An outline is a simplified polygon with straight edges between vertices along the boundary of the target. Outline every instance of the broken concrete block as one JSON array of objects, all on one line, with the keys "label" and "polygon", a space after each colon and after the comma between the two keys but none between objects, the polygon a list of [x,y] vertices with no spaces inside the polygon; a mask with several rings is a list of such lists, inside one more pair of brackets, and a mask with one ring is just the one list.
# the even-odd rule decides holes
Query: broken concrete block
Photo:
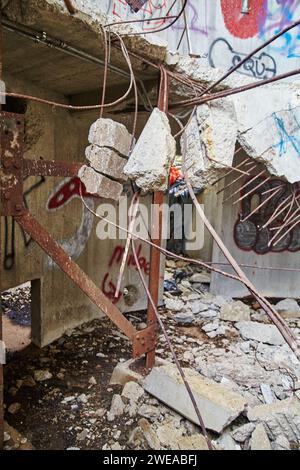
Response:
[{"label": "broken concrete block", "polygon": [[178,444],[179,450],[209,450],[208,447],[207,442],[204,436],[200,434],[194,434],[190,436],[183,436],[178,440]]},{"label": "broken concrete block", "polygon": [[[205,426],[209,429],[219,433],[237,417],[244,411],[246,403],[243,397],[223,386],[213,381],[200,376],[196,371],[189,369],[184,369],[189,383],[194,394],[198,406],[204,420]],[[168,365],[157,368],[154,368],[145,380],[144,387],[146,391],[194,423],[199,424],[197,416],[188,394],[180,376],[174,365]]]},{"label": "broken concrete block", "polygon": [[278,302],[275,306],[276,309],[280,315],[284,318],[300,318],[300,307],[296,300],[294,299],[285,299],[283,300]]},{"label": "broken concrete block", "polygon": [[100,147],[107,147],[115,150],[119,153],[124,156],[128,156],[130,150],[132,139],[131,135],[123,124],[117,122],[110,119],[104,118],[100,118],[95,122],[93,123],[90,129],[88,139],[90,144],[96,145]]},{"label": "broken concrete block", "polygon": [[88,193],[97,195],[104,198],[111,199],[118,201],[123,191],[123,186],[119,183],[110,179],[107,177],[98,173],[90,167],[85,165],[81,167],[78,173],[78,176],[85,186]]},{"label": "broken concrete block", "polygon": [[111,177],[115,179],[123,182],[127,181],[127,177],[123,174],[124,167],[128,161],[126,159],[121,157],[112,149],[99,147],[95,145],[91,145],[86,148],[86,157],[89,162],[91,167],[98,172],[102,173]]},{"label": "broken concrete block", "polygon": [[237,127],[235,111],[233,104],[230,98],[225,98],[209,104],[203,104],[197,108],[196,112],[185,132],[182,134],[181,143],[182,152],[185,158],[185,168],[192,185],[197,188],[203,188],[211,184],[219,178],[222,173],[226,172],[226,165],[232,166],[234,155],[237,136]]},{"label": "broken concrete block", "polygon": [[137,186],[143,190],[143,192],[164,191],[168,188],[168,184],[170,167],[175,157],[176,151],[176,142],[172,135],[168,119],[165,113],[155,108],[145,126],[134,148],[124,169],[124,172],[128,177],[136,182]]},{"label": "broken concrete block", "polygon": [[237,116],[238,128],[238,140],[241,146],[249,156],[265,164],[270,173],[275,176],[281,177],[285,177],[290,183],[294,183],[300,180],[300,166],[299,168],[300,142],[300,96],[298,86],[292,83],[282,83],[258,89],[258,88],[249,92],[238,94],[233,97]]},{"label": "broken concrete block", "polygon": [[138,423],[140,428],[141,429],[146,440],[149,446],[152,450],[160,450],[160,443],[156,435],[156,434],[152,428],[150,423],[144,418],[141,418]]},{"label": "broken concrete block", "polygon": [[268,430],[269,437],[273,440],[282,435],[286,437],[289,442],[300,442],[300,401],[295,397],[287,399],[270,404],[259,405],[249,410],[247,416],[251,422],[263,423]]},{"label": "broken concrete block", "polygon": [[242,321],[249,321],[251,320],[250,313],[250,309],[248,305],[240,301],[235,301],[228,303],[224,303],[221,308],[220,311],[220,319],[227,321],[237,322]]},{"label": "broken concrete block", "polygon": [[267,434],[263,424],[259,423],[256,427],[252,434],[250,442],[250,446],[251,450],[272,450],[270,442]]},{"label": "broken concrete block", "polygon": [[130,381],[126,383],[124,387],[121,395],[126,398],[132,402],[136,402],[144,395],[144,391],[143,389],[140,385],[133,381]]},{"label": "broken concrete block", "polygon": [[255,424],[253,423],[247,423],[243,425],[234,430],[231,434],[235,441],[242,443],[243,443],[248,439],[249,439],[251,435],[255,428]]},{"label": "broken concrete block", "polygon": [[244,339],[248,339],[272,345],[281,345],[285,344],[285,340],[274,325],[268,325],[260,323],[249,321],[244,321],[236,323],[235,325]]},{"label": "broken concrete block", "polygon": [[107,417],[108,421],[112,421],[117,417],[121,416],[124,412],[125,408],[125,405],[120,395],[116,394],[115,394],[112,399],[110,411],[107,413]]}]

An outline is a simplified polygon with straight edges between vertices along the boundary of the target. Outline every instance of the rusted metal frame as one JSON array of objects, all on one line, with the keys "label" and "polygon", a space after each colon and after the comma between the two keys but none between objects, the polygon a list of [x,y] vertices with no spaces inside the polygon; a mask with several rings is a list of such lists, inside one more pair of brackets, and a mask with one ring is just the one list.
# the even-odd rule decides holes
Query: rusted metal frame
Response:
[{"label": "rusted metal frame", "polygon": [[23,180],[25,175],[66,176],[75,176],[82,164],[71,162],[61,162],[37,160],[23,160],[23,147],[24,117],[15,114],[1,113],[0,117],[1,131],[1,167],[3,175],[1,182],[0,194],[1,200],[1,215],[10,216],[28,233],[62,270],[111,320],[133,343],[134,358],[153,350],[156,340],[155,330],[151,325],[139,333],[119,310],[69,256],[53,238],[27,210],[23,202]]},{"label": "rusted metal frame", "polygon": [[43,226],[31,215],[29,211],[25,210],[20,216],[13,216],[17,222],[36,242],[51,258],[70,279],[98,306],[129,339],[133,340],[136,333],[134,326],[124,316],[115,305],[111,303],[109,299],[105,295],[87,275],[70,257],[53,238]]},{"label": "rusted metal frame", "polygon": [[[160,282],[160,267],[161,255],[160,251],[151,245],[150,256],[149,292],[155,305],[158,305]],[[161,247],[162,239],[161,241],[162,233],[162,213],[161,209],[164,199],[164,193],[160,191],[154,193],[153,198],[153,205],[151,227],[151,233],[159,235],[152,240],[155,246]],[[163,66],[161,69],[161,75],[158,102],[158,107],[161,111],[168,112],[168,76]],[[153,325],[158,326],[155,311],[152,302],[148,301],[147,322],[148,327]],[[146,355],[146,367],[150,369],[155,365],[155,349]],[[158,231],[156,228],[158,223]]]},{"label": "rusted metal frame", "polygon": [[68,10],[70,14],[74,15],[77,11],[77,10],[73,4],[72,0],[64,0],[65,5]]}]

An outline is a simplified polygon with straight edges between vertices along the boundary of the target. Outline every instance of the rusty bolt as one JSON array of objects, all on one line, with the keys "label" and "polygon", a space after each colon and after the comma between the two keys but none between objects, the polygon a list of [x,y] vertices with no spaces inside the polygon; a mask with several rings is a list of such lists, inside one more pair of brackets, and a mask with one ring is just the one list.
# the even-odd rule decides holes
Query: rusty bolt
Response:
[{"label": "rusty bolt", "polygon": [[22,211],[23,207],[21,204],[16,204],[15,206],[15,210],[18,212]]}]

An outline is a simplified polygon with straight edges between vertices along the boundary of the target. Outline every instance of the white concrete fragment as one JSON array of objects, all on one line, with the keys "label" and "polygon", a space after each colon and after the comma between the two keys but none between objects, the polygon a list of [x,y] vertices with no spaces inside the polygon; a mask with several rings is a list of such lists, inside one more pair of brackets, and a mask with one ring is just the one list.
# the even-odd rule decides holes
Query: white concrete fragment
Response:
[{"label": "white concrete fragment", "polygon": [[300,151],[300,87],[293,83],[281,83],[239,94],[233,97],[237,116],[238,128],[238,141],[248,155],[264,163],[271,174],[280,177],[285,177],[291,184],[300,180],[300,167],[299,163]]},{"label": "white concrete fragment", "polygon": [[198,107],[196,113],[182,136],[181,143],[182,152],[185,157],[185,165],[187,173],[193,186],[200,188],[206,187],[214,182],[220,175],[226,171],[226,165],[232,166],[237,136],[237,126],[235,112],[231,98],[226,98],[209,104],[204,104]]},{"label": "white concrete fragment", "polygon": [[247,416],[251,422],[263,423],[268,430],[269,437],[273,440],[282,435],[286,437],[291,442],[300,442],[300,401],[295,397],[287,399],[270,404],[260,405],[249,410]]},{"label": "white concrete fragment", "polygon": [[247,439],[249,439],[251,435],[255,428],[255,424],[253,423],[247,423],[243,425],[232,431],[232,436],[236,442],[244,443]]},{"label": "white concrete fragment", "polygon": [[112,397],[111,407],[108,413],[107,412],[107,417],[108,421],[112,421],[117,417],[121,416],[124,412],[125,408],[125,405],[120,395],[116,394]]},{"label": "white concrete fragment", "polygon": [[136,402],[144,395],[144,391],[142,387],[134,381],[130,381],[125,384],[121,396],[126,398],[132,402]]},{"label": "white concrete fragment", "polygon": [[225,303],[221,306],[220,313],[220,319],[227,321],[237,322],[242,321],[250,321],[250,309],[248,305],[240,301],[233,301],[229,303]]},{"label": "white concrete fragment", "polygon": [[99,172],[109,176],[117,180],[125,182],[128,178],[123,174],[124,167],[128,161],[124,158],[120,157],[113,149],[105,148],[94,145],[91,145],[86,148],[86,157],[89,162],[91,167],[95,170]]},{"label": "white concrete fragment", "polygon": [[281,345],[285,344],[285,341],[279,332],[275,325],[268,325],[260,323],[248,321],[242,321],[235,324],[236,327],[239,331],[241,335],[244,339],[249,339],[272,345]]},{"label": "white concrete fragment", "polygon": [[267,434],[263,424],[259,423],[253,432],[251,437],[250,446],[251,450],[271,450],[271,445]]},{"label": "white concrete fragment", "polygon": [[[189,369],[184,369],[188,381],[195,396],[196,401],[204,420],[205,426],[209,429],[219,433],[237,417],[243,412],[246,402],[243,397],[233,392],[229,389],[215,382],[205,378],[193,370]],[[197,416],[185,387],[176,368],[172,364],[158,368],[154,368],[145,380],[144,385],[145,390],[170,407],[193,422],[199,424]]]},{"label": "white concrete fragment", "polygon": [[264,400],[266,404],[270,404],[274,402],[275,400],[273,393],[269,384],[264,384],[264,383],[260,385],[260,387]]},{"label": "white concrete fragment", "polygon": [[93,123],[90,129],[88,139],[90,144],[96,145],[100,147],[106,147],[111,148],[115,150],[124,156],[128,156],[129,154],[132,138],[131,134],[127,131],[126,127],[122,124],[107,118],[100,118]]},{"label": "white concrete fragment", "polygon": [[118,201],[123,191],[123,186],[119,183],[110,179],[107,177],[98,173],[89,166],[83,165],[78,173],[78,176],[85,186],[88,193],[94,194],[104,198],[111,199]]},{"label": "white concrete fragment", "polygon": [[278,302],[275,307],[278,312],[284,318],[300,318],[300,307],[298,303],[295,299],[285,299]]},{"label": "white concrete fragment", "polygon": [[150,191],[162,191],[167,190],[170,167],[175,157],[176,151],[176,143],[171,133],[170,125],[166,114],[161,111],[156,107],[152,112],[150,117],[145,126],[134,148],[124,169],[124,173],[130,178],[136,182],[137,186],[145,192]]}]

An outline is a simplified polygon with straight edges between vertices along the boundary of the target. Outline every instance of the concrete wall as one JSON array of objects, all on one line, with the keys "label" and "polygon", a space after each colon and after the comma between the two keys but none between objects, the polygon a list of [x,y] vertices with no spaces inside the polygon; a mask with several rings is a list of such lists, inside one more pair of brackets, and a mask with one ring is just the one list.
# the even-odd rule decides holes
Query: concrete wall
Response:
[{"label": "concrete wall", "polygon": [[[282,193],[272,199],[247,222],[239,223],[240,216],[244,216],[261,203],[262,192],[270,190],[275,181],[279,178],[274,178],[249,196],[243,203],[233,204],[233,202],[239,198],[241,194],[238,190],[243,186],[249,177],[244,177],[229,187],[229,184],[239,176],[235,174],[227,177],[224,182],[227,189],[218,195],[216,222],[216,228],[227,248],[240,265],[252,265],[254,268],[243,267],[246,274],[261,293],[267,297],[282,298],[289,297],[300,298],[300,272],[255,268],[257,266],[261,267],[298,269],[300,261],[300,232],[298,226],[276,247],[268,248],[268,242],[272,235],[272,231],[266,230],[260,231],[259,227],[263,226],[278,205],[289,193],[283,191],[290,191],[289,186],[284,187]],[[240,283],[229,279],[219,274],[212,274],[211,289],[213,293],[234,297],[242,297],[250,294],[248,290]],[[227,272],[235,274],[230,266],[225,266],[218,264],[228,262],[217,246],[214,243],[213,254],[213,261],[217,267]],[[238,192],[235,196],[223,204],[226,199],[237,190]],[[246,157],[245,153],[237,159],[236,164]],[[264,168],[258,166],[257,174]],[[258,184],[259,180],[252,184]],[[271,194],[265,194],[265,198]],[[247,190],[251,189],[250,185]]]},{"label": "concrete wall", "polygon": [[[250,52],[292,22],[298,20],[300,13],[300,4],[298,0],[281,1],[277,0],[249,0],[250,14],[242,14],[242,0],[222,0],[218,1],[206,0],[188,0],[187,13],[192,48],[192,52],[201,56],[204,62],[214,67],[229,69],[238,58]],[[260,53],[239,72],[245,75],[261,79],[270,77],[299,67],[300,59],[300,51],[299,40],[300,26],[287,33]],[[138,14],[130,13],[130,9],[124,0],[104,0],[100,3],[96,0],[91,0],[85,4],[90,4],[94,11],[100,10],[111,15],[115,21],[140,18],[156,18],[165,16],[172,2],[159,0],[149,0]],[[160,37],[167,40],[170,49],[176,50],[184,28],[183,18],[168,30],[158,33]],[[164,26],[163,21],[159,20],[149,23],[145,22],[140,28],[147,32]],[[187,40],[184,39],[179,52],[188,53]],[[181,6],[181,2],[178,2],[177,11]],[[176,12],[176,7],[172,12]]]},{"label": "concrete wall", "polygon": [[[136,270],[132,265],[127,269],[123,285],[128,287],[129,295],[115,300],[113,295],[121,260],[121,248],[126,241],[114,240],[100,241],[97,237],[96,232],[98,221],[82,206],[76,186],[76,180],[49,177],[45,178],[30,177],[24,183],[26,193],[26,202],[31,212],[39,221],[55,237],[93,280],[114,301],[121,310],[137,310],[146,308],[146,298]],[[20,228],[16,226],[14,238],[11,231],[11,220],[8,218],[7,233],[9,243],[13,242],[15,253],[12,265],[4,267],[4,258],[5,254],[2,249],[1,270],[1,289],[4,290],[27,281],[33,281],[33,316],[32,323],[33,341],[40,346],[44,346],[60,336],[65,330],[96,317],[100,317],[101,313],[87,298],[49,259],[35,243],[24,238]],[[32,102],[28,102],[25,118],[25,157],[84,162],[84,150],[87,145],[88,130],[92,122],[98,118],[98,112],[71,113]],[[22,91],[29,94],[59,101],[66,100],[64,96],[5,74],[5,78],[8,88]],[[142,245],[140,256],[144,263],[144,270],[147,277],[149,257],[149,248]],[[102,204],[110,201],[97,198],[89,198],[85,200],[95,211]],[[132,116],[123,114],[112,117],[130,127]],[[140,114],[139,125],[141,130],[148,116]],[[5,227],[2,223],[1,241],[5,239]],[[65,198],[60,199],[60,193],[63,189]],[[142,199],[149,205],[150,197]]]}]

